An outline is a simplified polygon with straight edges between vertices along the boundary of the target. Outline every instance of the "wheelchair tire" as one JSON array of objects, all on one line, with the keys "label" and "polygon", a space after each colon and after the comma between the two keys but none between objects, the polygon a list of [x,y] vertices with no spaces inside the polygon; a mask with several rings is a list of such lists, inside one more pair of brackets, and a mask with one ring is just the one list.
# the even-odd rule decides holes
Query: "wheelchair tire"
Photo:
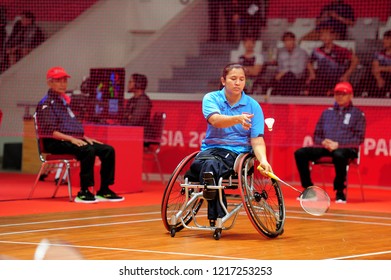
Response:
[{"label": "wheelchair tire", "polygon": [[[180,184],[185,182],[185,176],[186,171],[190,169],[190,166],[198,152],[194,152],[183,159],[178,165],[172,174],[169,180],[165,189],[161,206],[161,215],[163,223],[166,229],[170,232],[173,238],[173,232],[178,232],[184,228],[183,224],[179,221],[174,225],[170,225],[170,220],[172,216],[177,214],[185,202],[186,198],[184,188],[182,188]],[[201,207],[204,200],[200,199],[194,202],[192,207],[189,208],[186,213],[183,213],[184,221],[187,226],[192,220],[191,210],[195,216]]]},{"label": "wheelchair tire", "polygon": [[265,177],[259,172],[255,168],[258,164],[254,155],[249,154],[242,158],[239,167],[242,172],[241,176],[238,176],[239,184],[242,194],[243,205],[251,222],[257,231],[268,238],[274,238],[283,233],[283,229],[286,216],[286,212],[283,195],[279,184],[276,180]]}]

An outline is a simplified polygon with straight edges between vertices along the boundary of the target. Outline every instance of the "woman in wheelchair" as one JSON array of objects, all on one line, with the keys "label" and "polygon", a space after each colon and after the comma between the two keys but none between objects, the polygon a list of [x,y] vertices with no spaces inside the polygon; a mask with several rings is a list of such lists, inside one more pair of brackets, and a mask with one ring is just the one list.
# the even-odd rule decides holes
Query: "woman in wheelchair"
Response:
[{"label": "woman in wheelchair", "polygon": [[[177,166],[171,176],[164,192],[161,208],[162,222],[173,238],[177,232],[185,228],[195,230],[214,231],[213,237],[217,240],[221,238],[222,230],[228,230],[232,228],[243,207],[252,224],[259,233],[269,238],[275,238],[284,232],[285,210],[283,195],[278,182],[258,172],[256,166],[261,165],[264,171],[273,172],[267,160],[265,142],[263,138],[264,130],[264,115],[259,103],[243,92],[246,80],[246,68],[239,64],[228,64],[224,69],[221,77],[222,89],[208,93],[203,98],[202,109],[207,125],[206,135],[202,143],[200,151],[196,151],[185,157]],[[205,200],[207,204],[207,218],[203,215],[197,215]]]},{"label": "woman in wheelchair", "polygon": [[[253,152],[262,167],[267,171],[273,171],[267,160],[265,142],[263,137],[264,131],[264,117],[263,112],[258,102],[249,96],[243,91],[246,81],[246,71],[245,67],[239,64],[232,63],[225,66],[221,78],[222,89],[208,93],[203,97],[202,108],[203,114],[207,122],[206,136],[202,143],[201,150],[190,167],[192,174],[199,174],[199,183],[209,185],[216,185],[220,177],[227,178],[232,172],[236,157],[242,153]],[[217,194],[211,197],[207,198],[208,204],[208,217],[211,226],[214,226],[217,218],[221,218],[225,216],[225,212],[220,204]],[[227,203],[224,195],[223,200],[225,207]]]}]

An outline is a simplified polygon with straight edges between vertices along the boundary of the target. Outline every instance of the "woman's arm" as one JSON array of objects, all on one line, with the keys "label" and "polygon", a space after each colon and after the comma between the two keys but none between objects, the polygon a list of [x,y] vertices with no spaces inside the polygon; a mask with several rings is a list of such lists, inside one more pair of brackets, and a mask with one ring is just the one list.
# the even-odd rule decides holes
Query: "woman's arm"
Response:
[{"label": "woman's arm", "polygon": [[268,172],[272,172],[272,169],[270,165],[267,160],[266,151],[266,145],[263,137],[257,137],[251,139],[251,144],[255,155],[263,169]]},{"label": "woman's arm", "polygon": [[208,122],[213,126],[217,128],[225,128],[240,124],[246,129],[250,129],[251,127],[251,118],[255,115],[245,114],[237,115],[233,116],[230,116],[218,114],[214,114],[208,118]]}]

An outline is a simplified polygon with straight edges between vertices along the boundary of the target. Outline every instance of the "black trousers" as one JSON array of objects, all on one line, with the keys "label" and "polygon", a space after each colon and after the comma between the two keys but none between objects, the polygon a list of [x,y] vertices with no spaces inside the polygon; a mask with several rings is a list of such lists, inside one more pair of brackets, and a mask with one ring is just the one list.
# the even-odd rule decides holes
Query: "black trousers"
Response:
[{"label": "black trousers", "polygon": [[[201,152],[197,155],[195,159],[190,168],[191,172],[199,176],[199,181],[202,185],[204,183],[203,176],[204,172],[213,172],[215,182],[217,186],[220,177],[227,178],[231,173],[237,156],[238,155],[230,151],[223,149],[216,148],[212,148]],[[224,217],[226,213],[223,209],[219,201],[219,195],[215,195],[217,196],[212,200],[208,200],[208,219],[213,220]],[[224,205],[227,206],[227,203],[225,195],[223,190],[222,195]]]},{"label": "black trousers", "polygon": [[233,6],[230,0],[208,0],[208,4],[209,28],[210,38],[208,38],[212,41],[223,41],[225,40],[219,37],[219,33],[220,29],[219,22],[220,9],[223,9],[224,14],[226,34],[225,39],[227,41],[234,41],[234,35],[233,30],[235,30],[235,24],[233,20]]},{"label": "black trousers", "polygon": [[115,151],[113,147],[105,144],[93,143],[93,145],[88,144],[80,147],[67,141],[60,141],[53,139],[45,139],[44,145],[47,152],[55,154],[70,154],[75,155],[80,162],[80,185],[82,190],[86,190],[90,187],[95,185],[94,178],[94,173],[95,157],[98,156],[101,162],[100,176],[101,180],[100,190],[107,190],[110,185],[114,184],[115,170]]},{"label": "black trousers", "polygon": [[308,87],[310,96],[323,96],[323,97],[330,93],[338,82],[343,73],[341,73],[341,75],[334,73],[331,70],[325,74],[319,74],[317,73],[316,79],[311,81]]},{"label": "black trousers", "polygon": [[360,85],[363,90],[361,91],[367,91],[369,97],[375,97],[382,98],[387,97],[387,93],[391,92],[391,73],[386,73],[382,72],[381,75],[384,80],[385,80],[385,84],[384,87],[380,88],[378,87],[377,82],[370,70],[367,70],[367,72],[360,84]]},{"label": "black trousers", "polygon": [[304,77],[299,79],[291,72],[287,72],[279,81],[275,80],[274,81],[273,87],[274,87],[273,91],[273,95],[288,95],[299,96],[302,89],[303,90],[304,89],[305,81]]},{"label": "black trousers", "polygon": [[334,165],[335,171],[335,178],[333,183],[335,191],[343,191],[346,187],[346,175],[347,177],[346,167],[350,159],[357,158],[358,154],[357,149],[351,148],[339,148],[331,152],[324,148],[318,147],[304,147],[295,151],[294,155],[300,178],[302,186],[305,188],[313,185],[310,175],[309,164],[310,161],[314,161],[322,157],[327,156],[332,157],[332,161]]},{"label": "black trousers", "polygon": [[241,39],[243,40],[246,38],[253,38],[257,40],[261,37],[261,33],[262,21],[263,21],[262,16],[260,16],[258,12],[255,16],[251,16],[247,14],[241,17],[241,22],[240,26],[241,34]]}]

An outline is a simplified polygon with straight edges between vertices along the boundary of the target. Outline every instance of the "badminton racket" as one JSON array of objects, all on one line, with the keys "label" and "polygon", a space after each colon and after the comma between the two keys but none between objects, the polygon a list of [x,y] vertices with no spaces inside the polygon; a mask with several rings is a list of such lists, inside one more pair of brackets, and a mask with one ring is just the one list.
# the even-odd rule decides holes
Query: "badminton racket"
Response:
[{"label": "badminton racket", "polygon": [[271,172],[265,171],[260,164],[257,168],[261,173],[273,179],[278,181],[296,191],[300,194],[299,198],[300,204],[303,210],[307,213],[316,216],[320,216],[326,213],[330,206],[330,198],[326,192],[322,188],[315,186],[311,186],[307,188],[302,192],[296,188],[291,185],[287,183]]}]

